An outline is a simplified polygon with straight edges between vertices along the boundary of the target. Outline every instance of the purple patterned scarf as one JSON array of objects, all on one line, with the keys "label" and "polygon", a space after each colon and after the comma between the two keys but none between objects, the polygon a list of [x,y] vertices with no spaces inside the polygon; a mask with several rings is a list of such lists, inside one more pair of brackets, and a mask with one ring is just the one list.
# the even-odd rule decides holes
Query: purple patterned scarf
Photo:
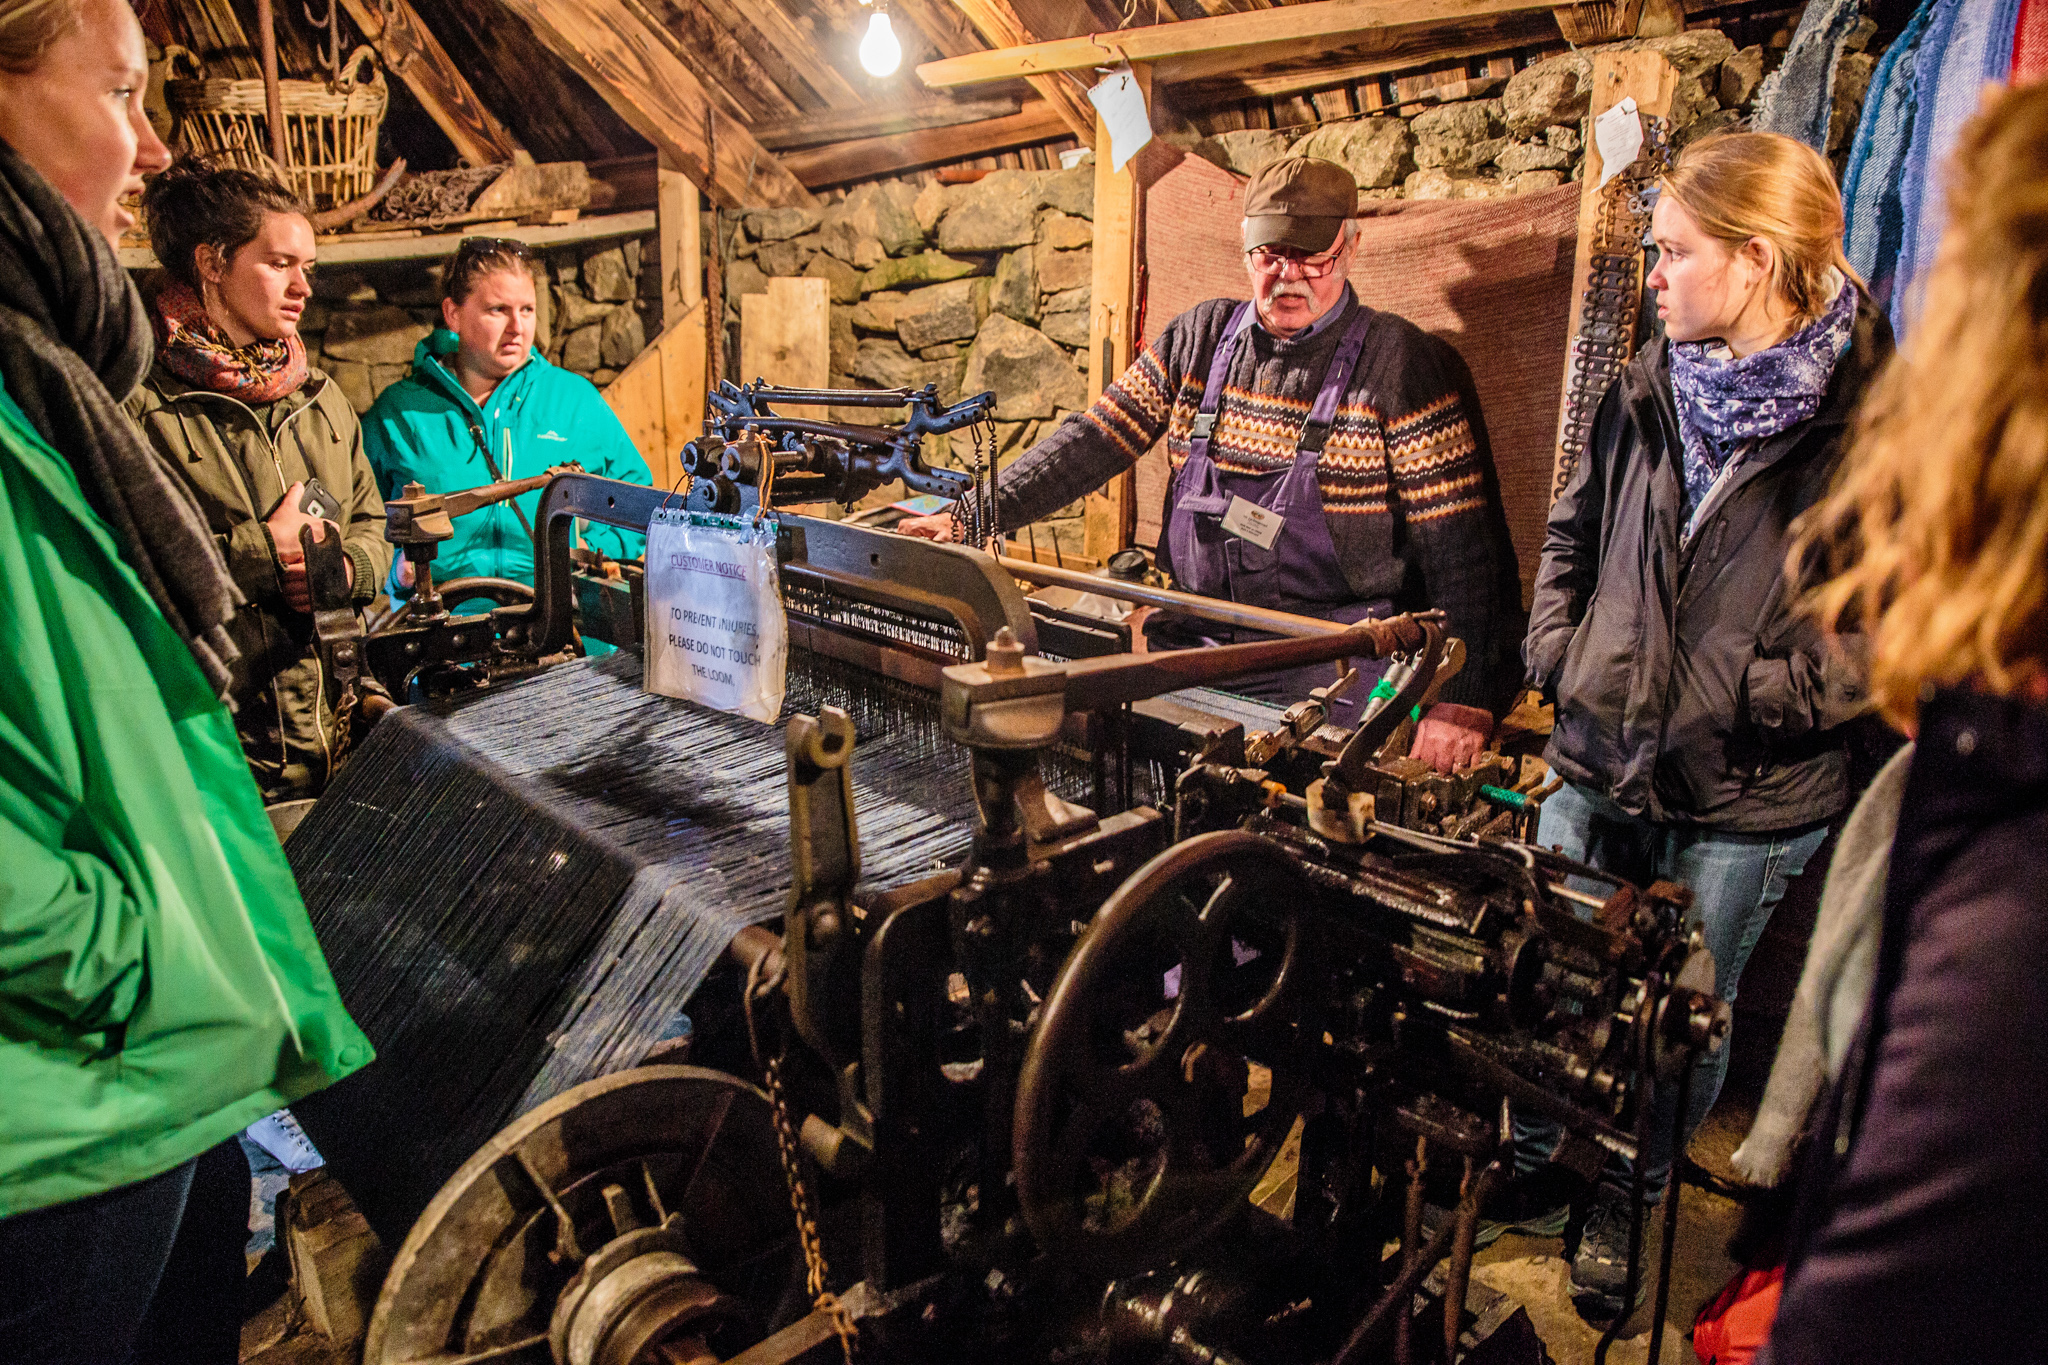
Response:
[{"label": "purple patterned scarf", "polygon": [[1717,359],[1708,353],[1721,348],[1701,342],[1676,342],[1669,347],[1669,364],[1683,444],[1684,483],[1688,510],[1699,507],[1730,456],[1744,443],[1774,435],[1816,415],[1836,365],[1848,347],[1858,304],[1857,287],[1845,280],[1826,312],[1779,344],[1738,359]]}]

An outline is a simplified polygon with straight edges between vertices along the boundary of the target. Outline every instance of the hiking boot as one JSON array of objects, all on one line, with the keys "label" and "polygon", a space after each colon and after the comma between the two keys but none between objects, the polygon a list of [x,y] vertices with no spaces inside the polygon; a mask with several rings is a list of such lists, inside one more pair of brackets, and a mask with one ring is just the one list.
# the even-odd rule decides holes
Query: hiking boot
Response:
[{"label": "hiking boot", "polygon": [[[1650,1277],[1646,1271],[1640,1275],[1634,1304],[1625,1304],[1632,1219],[1631,1201],[1626,1195],[1603,1186],[1597,1190],[1572,1263],[1571,1288],[1574,1303],[1584,1318],[1610,1320],[1631,1310],[1644,1299]],[[1651,1232],[1646,1217],[1645,1241]]]}]

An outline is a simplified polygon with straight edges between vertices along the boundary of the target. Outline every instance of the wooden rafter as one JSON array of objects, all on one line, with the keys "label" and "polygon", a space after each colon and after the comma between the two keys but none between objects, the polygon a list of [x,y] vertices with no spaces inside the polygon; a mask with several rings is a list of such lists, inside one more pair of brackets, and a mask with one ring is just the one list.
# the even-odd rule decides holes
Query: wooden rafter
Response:
[{"label": "wooden rafter", "polygon": [[802,108],[757,60],[735,34],[708,15],[694,0],[645,0],[642,17],[650,26],[674,40],[671,46],[713,94],[751,125],[765,119],[776,119],[800,113]]},{"label": "wooden rafter", "polygon": [[621,6],[599,0],[500,0],[502,7],[525,22],[540,41],[566,63],[639,133],[650,140],[722,207],[816,205],[810,192],[737,121],[719,117],[715,133],[707,136],[707,125],[714,112],[711,95],[661,38]]},{"label": "wooden rafter", "polygon": [[406,0],[341,0],[348,14],[392,74],[402,79],[432,119],[450,139],[458,155],[477,165],[516,161],[524,155],[525,148],[477,96],[453,60]]},{"label": "wooden rafter", "polygon": [[1000,98],[979,100],[941,100],[889,106],[842,113],[810,114],[753,124],[751,131],[762,145],[777,151],[959,125],[1015,115],[1022,109],[1020,100]]},{"label": "wooden rafter", "polygon": [[808,185],[815,187],[884,177],[919,167],[953,162],[1060,138],[1069,132],[1063,120],[1043,100],[1034,100],[1012,115],[945,127],[914,130],[838,143],[787,154],[783,159],[785,166]]},{"label": "wooden rafter", "polygon": [[1379,76],[1430,61],[1485,55],[1556,40],[1548,12],[1534,11],[1497,17],[1453,31],[1395,28],[1303,67],[1242,73],[1234,68],[1213,77],[1186,76],[1176,88],[1198,106],[1224,99],[1281,97]]},{"label": "wooden rafter", "polygon": [[[684,0],[702,6],[705,12],[743,40],[754,39],[748,46],[767,69],[781,68],[776,79],[805,107],[854,108],[865,103],[865,98],[839,71],[823,58],[817,36],[796,23],[775,0]],[[810,105],[798,95],[804,89],[815,93],[818,105]]]},{"label": "wooden rafter", "polygon": [[[959,9],[994,48],[1034,50],[1024,45],[1054,46],[1040,43],[1007,0],[953,0]],[[1094,110],[1062,73],[1035,74],[1017,69],[1011,76],[1023,76],[1085,146],[1095,146],[1096,124]],[[948,59],[918,67],[918,74],[963,62],[971,63],[998,56],[1000,51]]]},{"label": "wooden rafter", "polygon": [[929,88],[945,89],[1015,78],[1041,79],[1058,73],[1086,70],[1115,58],[1154,64],[1155,78],[1168,82],[1215,74],[1236,65],[1315,55],[1337,47],[1352,46],[1379,31],[1397,27],[1441,26],[1488,16],[1552,8],[1539,0],[1315,0],[1252,13],[1243,13],[1019,46],[924,64],[916,72]]}]

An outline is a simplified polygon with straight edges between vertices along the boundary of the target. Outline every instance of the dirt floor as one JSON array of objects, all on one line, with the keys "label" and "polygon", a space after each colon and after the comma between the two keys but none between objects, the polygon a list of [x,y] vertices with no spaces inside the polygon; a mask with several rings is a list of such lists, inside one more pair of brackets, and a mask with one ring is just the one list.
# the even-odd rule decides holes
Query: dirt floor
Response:
[{"label": "dirt floor", "polygon": [[[1508,1234],[1476,1257],[1473,1278],[1523,1305],[1556,1365],[1591,1365],[1603,1329],[1586,1323],[1571,1304],[1568,1261],[1563,1258],[1563,1241]],[[1715,1296],[1738,1268],[1725,1254],[1725,1246],[1738,1221],[1739,1208],[1733,1201],[1689,1184],[1683,1188],[1661,1365],[1697,1365],[1688,1334],[1699,1309]],[[1726,1093],[1694,1139],[1689,1155],[1701,1168],[1724,1179],[1733,1178],[1727,1159],[1746,1134],[1755,1109],[1752,1098]],[[1645,1220],[1645,1273],[1650,1279],[1650,1293],[1607,1355],[1608,1365],[1643,1365],[1648,1359],[1661,1215]]]}]

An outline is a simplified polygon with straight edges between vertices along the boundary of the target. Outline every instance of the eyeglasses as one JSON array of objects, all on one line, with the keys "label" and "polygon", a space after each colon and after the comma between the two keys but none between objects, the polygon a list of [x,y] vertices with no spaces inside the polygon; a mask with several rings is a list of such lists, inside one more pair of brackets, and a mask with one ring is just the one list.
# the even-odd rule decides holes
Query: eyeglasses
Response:
[{"label": "eyeglasses", "polygon": [[1255,248],[1247,254],[1252,267],[1261,274],[1272,276],[1284,275],[1291,267],[1297,278],[1306,280],[1323,278],[1331,273],[1336,267],[1343,250],[1341,246],[1324,254],[1312,256],[1305,256],[1269,247]]}]

